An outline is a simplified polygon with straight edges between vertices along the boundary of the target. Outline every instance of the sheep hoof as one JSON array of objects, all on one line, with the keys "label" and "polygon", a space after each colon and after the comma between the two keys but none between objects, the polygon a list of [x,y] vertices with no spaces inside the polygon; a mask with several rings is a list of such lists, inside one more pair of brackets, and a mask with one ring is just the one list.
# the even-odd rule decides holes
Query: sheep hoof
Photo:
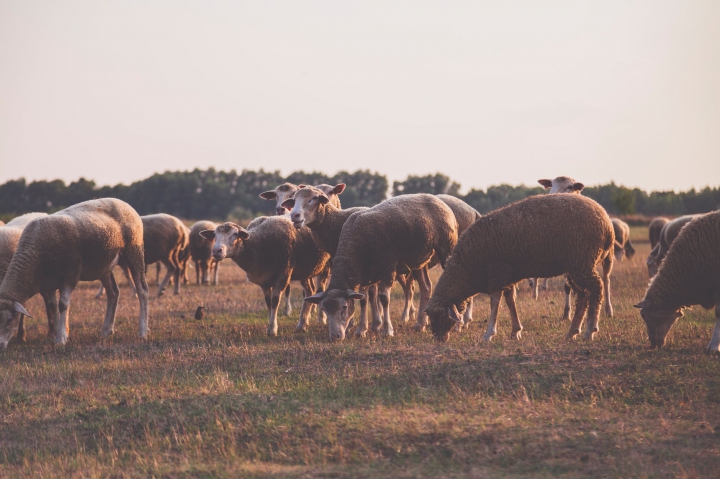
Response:
[{"label": "sheep hoof", "polygon": [[[307,331],[307,327],[304,325],[297,324],[296,329],[295,328],[296,333],[306,333]],[[267,333],[271,336],[277,335],[275,334],[270,334],[270,332]]]},{"label": "sheep hoof", "polygon": [[385,336],[390,337],[394,337],[394,332],[391,328],[390,330],[387,330],[384,332]]},{"label": "sheep hoof", "polygon": [[164,295],[164,291],[161,290],[161,292],[160,290],[157,296],[158,298],[163,296]]},{"label": "sheep hoof", "polygon": [[425,325],[416,324],[411,328],[415,331],[421,333],[425,332],[426,328]]},{"label": "sheep hoof", "polygon": [[614,314],[613,310],[611,308],[610,310],[606,310],[605,313],[606,317],[611,318],[613,318]]},{"label": "sheep hoof", "polygon": [[460,323],[456,323],[454,327],[453,326],[453,331],[456,332],[461,332],[463,329],[463,325]]},{"label": "sheep hoof", "polygon": [[706,351],[707,353],[712,354],[720,354],[720,343],[713,344],[711,341]]},{"label": "sheep hoof", "polygon": [[569,321],[571,320],[570,313],[569,311],[565,311],[561,319],[563,321]]},{"label": "sheep hoof", "polygon": [[517,331],[513,331],[510,336],[510,339],[513,340],[520,340],[521,338],[521,331],[523,330],[519,330]]},{"label": "sheep hoof", "polygon": [[267,335],[270,337],[276,337],[278,333],[277,334],[277,329],[270,327],[267,331]]},{"label": "sheep hoof", "polygon": [[488,342],[492,340],[495,335],[495,333],[491,333],[487,332],[483,337],[484,341],[486,341]]},{"label": "sheep hoof", "polygon": [[366,330],[360,331],[362,330],[357,330],[355,335],[359,338],[366,338],[367,336],[367,332]]},{"label": "sheep hoof", "polygon": [[112,329],[107,330],[103,329],[101,334],[103,338],[105,338],[113,334],[114,332],[114,330]]},{"label": "sheep hoof", "polygon": [[591,331],[589,330],[585,332],[584,338],[585,340],[590,341],[594,340],[594,337],[596,333],[595,331]]},{"label": "sheep hoof", "polygon": [[571,329],[568,333],[566,337],[566,339],[570,340],[574,340],[576,337],[581,332],[577,329]]}]

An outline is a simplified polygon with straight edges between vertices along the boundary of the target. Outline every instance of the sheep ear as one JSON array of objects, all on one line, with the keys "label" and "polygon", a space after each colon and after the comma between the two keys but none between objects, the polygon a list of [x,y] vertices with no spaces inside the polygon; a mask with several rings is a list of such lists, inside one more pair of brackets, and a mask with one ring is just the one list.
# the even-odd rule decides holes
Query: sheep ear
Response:
[{"label": "sheep ear", "polygon": [[246,230],[244,228],[240,228],[237,233],[235,233],[236,238],[243,239],[243,240],[248,238],[250,235],[250,233]]},{"label": "sheep ear", "polygon": [[309,303],[318,304],[322,302],[326,295],[326,291],[324,291],[311,296],[309,296],[304,298],[304,301]]},{"label": "sheep ear", "polygon": [[458,323],[462,322],[463,321],[461,316],[459,313],[455,304],[453,304],[447,308],[448,316],[454,321]]},{"label": "sheep ear", "polygon": [[639,309],[644,308],[651,306],[651,302],[646,299],[645,299],[640,302],[634,305],[634,307]]},{"label": "sheep ear", "polygon": [[552,187],[552,181],[547,179],[540,179],[542,180],[538,180],[538,183],[547,189]]},{"label": "sheep ear", "polygon": [[272,200],[276,199],[277,195],[275,191],[274,190],[270,190],[259,194],[260,197],[266,200]]},{"label": "sheep ear", "polygon": [[322,195],[318,195],[318,200],[320,204],[325,204],[329,203],[330,200],[329,199],[325,194],[320,194]]},{"label": "sheep ear", "polygon": [[337,195],[341,194],[345,189],[346,188],[346,184],[342,183],[338,184],[333,188],[333,193]]},{"label": "sheep ear", "polygon": [[294,198],[290,198],[290,199],[285,200],[280,206],[289,210],[293,208],[295,204],[295,200]]},{"label": "sheep ear", "polygon": [[584,188],[584,184],[579,182],[577,182],[573,184],[573,190],[578,192],[583,190]]},{"label": "sheep ear", "polygon": [[300,189],[305,188],[308,186],[304,184],[302,184],[298,185],[299,190]]},{"label": "sheep ear", "polygon": [[13,311],[24,315],[30,318],[32,318],[32,317],[29,313],[23,306],[23,305],[18,302],[14,302],[13,305]]},{"label": "sheep ear", "polygon": [[354,299],[360,300],[364,299],[365,295],[361,293],[353,291],[354,290],[348,290],[348,298],[351,299],[356,300]]},{"label": "sheep ear", "polygon": [[204,238],[208,240],[214,240],[215,238],[215,231],[213,230],[204,230],[200,232],[199,231],[199,235]]}]

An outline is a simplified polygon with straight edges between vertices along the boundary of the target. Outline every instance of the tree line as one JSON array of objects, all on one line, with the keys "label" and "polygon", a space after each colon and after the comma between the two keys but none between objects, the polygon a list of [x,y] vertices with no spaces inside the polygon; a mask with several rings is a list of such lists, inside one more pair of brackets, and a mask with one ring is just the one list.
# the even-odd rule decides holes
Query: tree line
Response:
[{"label": "tree line", "polygon": [[[472,189],[465,195],[460,194],[461,185],[440,173],[422,176],[410,175],[403,181],[395,181],[390,188],[387,176],[361,169],[354,172],[341,171],[331,176],[322,173],[297,171],[283,177],[279,171],[270,172],[262,170],[222,171],[211,168],[206,170],[180,171],[166,171],[128,185],[98,186],[93,181],[82,178],[68,184],[61,180],[28,182],[24,179],[10,180],[0,186],[0,218],[7,220],[23,213],[38,211],[52,212],[86,200],[104,197],[116,197],[129,203],[142,215],[164,212],[186,219],[243,220],[274,212],[274,203],[262,199],[257,195],[287,181],[296,184],[346,183],[347,187],[341,198],[343,207],[372,206],[386,199],[389,191],[392,196],[414,193],[447,194],[461,198],[483,214],[528,196],[545,193],[541,186],[533,186],[501,184],[484,189]],[[720,208],[720,187],[680,192],[646,191],[636,188],[632,189],[612,183],[604,185],[586,187],[582,194],[599,202],[610,214],[651,216],[664,215],[676,216],[686,214],[709,212]]]}]

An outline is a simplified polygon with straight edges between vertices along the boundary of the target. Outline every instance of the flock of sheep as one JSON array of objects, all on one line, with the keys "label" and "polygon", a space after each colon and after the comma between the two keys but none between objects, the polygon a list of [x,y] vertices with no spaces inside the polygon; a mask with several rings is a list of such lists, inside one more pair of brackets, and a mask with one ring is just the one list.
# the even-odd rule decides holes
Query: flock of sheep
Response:
[{"label": "flock of sheep", "polygon": [[[100,280],[108,298],[102,336],[112,335],[119,292],[112,269],[121,266],[140,304],[139,335],[144,339],[148,333],[148,304],[147,265],[162,263],[168,272],[158,286],[160,296],[172,280],[175,295],[187,278],[187,264],[194,260],[197,284],[218,283],[218,263],[228,257],[245,271],[249,280],[262,288],[269,314],[268,335],[278,334],[277,316],[282,296],[286,296],[285,314],[290,314],[289,283],[295,279],[302,285],[304,300],[296,330],[306,331],[316,304],[319,323],[327,325],[331,340],[343,340],[355,317],[355,300],[359,300],[360,312],[355,322],[355,336],[365,337],[369,330],[391,336],[395,333],[390,313],[390,290],[397,280],[405,292],[405,305],[400,321],[406,323],[416,316],[415,330],[422,331],[429,325],[435,338],[445,341],[452,330],[461,331],[472,321],[473,297],[480,292],[490,296],[491,311],[484,339],[489,340],[497,333],[496,318],[503,297],[512,319],[512,338],[520,340],[522,328],[515,304],[517,284],[530,278],[536,298],[539,279],[564,275],[566,300],[563,317],[571,320],[568,338],[577,337],[586,318],[585,339],[592,339],[599,329],[599,314],[604,299],[606,316],[613,317],[609,283],[614,260],[636,253],[629,238],[629,226],[618,219],[611,219],[600,205],[580,194],[584,185],[566,177],[538,181],[551,193],[527,198],[482,216],[463,201],[448,195],[411,194],[394,197],[372,207],[342,209],[339,197],[346,185],[296,186],[288,182],[260,195],[276,203],[276,216],[256,218],[245,228],[230,222],[219,225],[203,220],[188,228],[174,216],[159,214],[140,217],[130,205],[111,197],[77,204],[51,215],[30,212],[0,227],[0,347],[4,348],[16,333],[22,342],[25,338],[23,316],[31,316],[23,305],[38,292],[44,300],[50,333],[58,345],[68,342],[70,297],[79,281]],[[644,299],[636,305],[646,323],[652,347],[662,347],[670,328],[686,307],[699,304],[708,309],[720,302],[720,211],[675,219],[655,218],[650,227],[651,253],[647,261],[651,281]],[[716,307],[716,324],[708,350],[720,352],[720,307]],[[434,290],[427,270],[439,264],[444,270]],[[416,282],[420,293],[420,306],[416,311],[413,300]]]}]

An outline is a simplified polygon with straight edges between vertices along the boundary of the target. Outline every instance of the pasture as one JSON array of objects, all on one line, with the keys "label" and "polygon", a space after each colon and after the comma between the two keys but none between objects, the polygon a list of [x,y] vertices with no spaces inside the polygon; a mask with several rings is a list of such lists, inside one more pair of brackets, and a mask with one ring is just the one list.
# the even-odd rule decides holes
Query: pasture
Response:
[{"label": "pasture", "polygon": [[[193,269],[179,297],[168,293],[158,299],[151,267],[150,337],[146,342],[137,338],[137,303],[117,270],[121,293],[115,336],[103,341],[99,338],[106,299],[94,299],[98,283],[83,283],[72,296],[69,345],[56,348],[48,337],[43,304],[38,296],[29,301],[28,343],[12,342],[0,360],[0,476],[29,476],[308,477],[717,477],[720,466],[720,358],[704,354],[714,321],[713,313],[694,306],[674,327],[664,350],[649,350],[645,326],[633,304],[641,299],[646,287],[647,229],[632,228],[637,255],[615,264],[612,280],[615,319],[602,318],[596,342],[564,339],[570,323],[560,320],[564,298],[561,279],[554,279],[535,302],[525,282],[518,296],[518,310],[525,329],[521,341],[509,341],[509,316],[503,303],[499,318],[499,334],[490,344],[481,340],[489,311],[488,297],[479,298],[470,329],[442,344],[395,322],[395,336],[331,343],[326,329],[314,322],[309,334],[294,333],[302,291],[293,284],[294,310],[290,318],[281,316],[279,338],[266,337],[267,311],[258,286],[245,282],[245,274],[230,260],[222,261],[219,286],[195,286]],[[402,301],[397,285],[392,300],[393,319],[399,318]],[[197,305],[207,307],[203,321],[192,318]]]}]

